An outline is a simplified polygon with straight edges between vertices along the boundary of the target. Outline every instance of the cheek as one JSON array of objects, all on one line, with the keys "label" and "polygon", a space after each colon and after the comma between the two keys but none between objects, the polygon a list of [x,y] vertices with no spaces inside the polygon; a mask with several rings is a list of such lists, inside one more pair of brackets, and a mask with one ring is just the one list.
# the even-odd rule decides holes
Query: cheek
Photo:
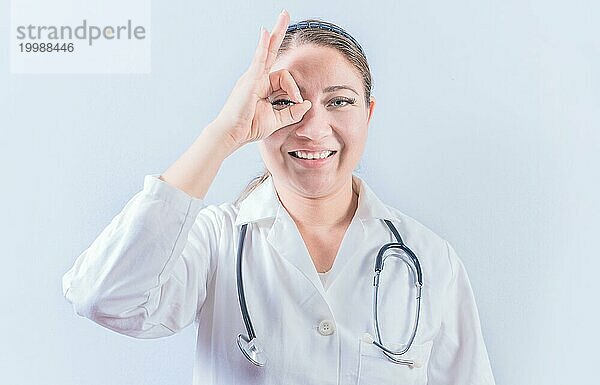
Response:
[{"label": "cheek", "polygon": [[259,151],[265,163],[270,163],[273,161],[277,161],[281,159],[282,146],[285,138],[285,133],[282,133],[283,129],[280,129],[261,141],[258,142]]},{"label": "cheek", "polygon": [[286,127],[278,129],[269,136],[261,141],[261,144],[270,149],[273,149],[277,147],[281,147],[286,138],[289,134],[289,130]]},{"label": "cheek", "polygon": [[264,142],[264,146],[265,150],[269,152],[271,156],[275,156],[279,154],[281,152],[281,148],[284,142],[283,137],[276,137],[273,135],[269,136],[271,137],[265,139]]},{"label": "cheek", "polygon": [[342,116],[337,119],[337,123],[341,130],[341,135],[343,135],[345,141],[350,143],[354,146],[358,145],[358,143],[362,142],[366,139],[367,131],[367,127],[364,121],[364,117],[360,114],[347,114]]}]

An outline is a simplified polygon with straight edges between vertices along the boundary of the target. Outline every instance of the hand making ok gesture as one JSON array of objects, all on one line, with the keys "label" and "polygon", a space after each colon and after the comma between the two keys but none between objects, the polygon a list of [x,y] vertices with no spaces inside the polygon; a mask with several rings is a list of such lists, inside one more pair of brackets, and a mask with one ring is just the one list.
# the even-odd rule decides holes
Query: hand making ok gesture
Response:
[{"label": "hand making ok gesture", "polygon": [[[311,107],[310,101],[302,99],[299,89],[290,72],[285,69],[272,72],[270,70],[275,60],[288,26],[290,18],[289,14],[284,10],[280,14],[271,34],[261,27],[260,38],[252,62],[249,67],[237,81],[224,106],[216,119],[226,132],[238,146],[254,141],[262,140],[270,135],[276,130],[299,121]],[[274,109],[268,98],[272,93],[281,90],[287,93],[293,103],[283,109]]]}]

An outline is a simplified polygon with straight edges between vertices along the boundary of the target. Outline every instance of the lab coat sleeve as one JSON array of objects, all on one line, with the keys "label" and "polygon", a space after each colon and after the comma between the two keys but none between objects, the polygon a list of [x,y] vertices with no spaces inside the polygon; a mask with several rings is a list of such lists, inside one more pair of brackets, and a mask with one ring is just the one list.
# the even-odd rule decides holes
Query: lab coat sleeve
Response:
[{"label": "lab coat sleeve", "polygon": [[138,338],[155,338],[167,336],[175,333],[192,323],[204,301],[217,247],[219,217],[213,206],[206,206],[202,200],[195,198],[159,179],[157,174],[145,176],[143,190],[134,195],[121,211],[79,257],[63,277],[63,295],[72,303],[76,313],[116,332]]},{"label": "lab coat sleeve", "polygon": [[451,245],[446,242],[452,276],[445,294],[444,310],[441,328],[434,341],[428,368],[428,385],[491,385],[495,384],[481,329],[479,316],[470,282],[464,266]]}]

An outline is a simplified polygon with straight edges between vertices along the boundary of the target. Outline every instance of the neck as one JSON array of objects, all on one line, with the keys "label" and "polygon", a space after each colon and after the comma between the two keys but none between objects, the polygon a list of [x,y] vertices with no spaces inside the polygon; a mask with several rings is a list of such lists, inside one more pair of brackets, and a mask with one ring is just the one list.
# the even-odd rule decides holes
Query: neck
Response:
[{"label": "neck", "polygon": [[299,227],[304,228],[324,228],[329,229],[337,227],[348,226],[352,219],[358,206],[358,190],[355,186],[351,177],[347,183],[337,190],[326,196],[315,198],[306,197],[302,196],[297,193],[286,188],[276,188],[280,200],[292,218]]}]

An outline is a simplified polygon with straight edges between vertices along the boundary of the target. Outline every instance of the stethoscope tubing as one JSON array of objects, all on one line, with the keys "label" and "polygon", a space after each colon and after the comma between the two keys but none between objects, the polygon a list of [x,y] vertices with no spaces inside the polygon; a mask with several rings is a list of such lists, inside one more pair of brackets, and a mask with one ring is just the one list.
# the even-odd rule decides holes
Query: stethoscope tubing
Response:
[{"label": "stethoscope tubing", "polygon": [[[374,327],[377,339],[371,342],[381,349],[383,353],[394,363],[415,366],[415,361],[408,359],[403,359],[395,357],[404,354],[409,350],[413,343],[415,338],[419,323],[421,303],[421,295],[423,282],[422,271],[419,260],[409,247],[405,245],[400,235],[393,224],[388,220],[383,220],[394,235],[397,241],[386,244],[380,248],[375,264],[375,273],[373,283],[374,288],[373,309],[373,317]],[[417,292],[416,301],[416,310],[411,335],[407,344],[402,348],[398,350],[393,350],[388,348],[383,344],[379,327],[378,312],[378,300],[379,278],[382,271],[385,261],[390,256],[384,256],[386,251],[395,248],[401,249],[411,259],[409,261],[401,255],[393,256],[398,257],[409,266]],[[248,224],[246,223],[241,226],[236,263],[236,277],[239,305],[248,336],[238,335],[238,344],[247,359],[257,366],[263,366],[265,359],[259,362],[244,348],[250,342],[258,343],[251,319],[248,311],[243,284],[242,261],[243,247]],[[262,350],[253,350],[262,354]],[[258,349],[254,345],[253,349]]]},{"label": "stethoscope tubing", "polygon": [[256,336],[249,313],[247,307],[245,296],[245,292],[243,287],[242,262],[242,257],[244,240],[248,224],[244,224],[241,229],[240,234],[240,238],[237,253],[236,270],[237,284],[238,298],[243,319],[248,334],[249,340],[251,340],[256,337]]}]

